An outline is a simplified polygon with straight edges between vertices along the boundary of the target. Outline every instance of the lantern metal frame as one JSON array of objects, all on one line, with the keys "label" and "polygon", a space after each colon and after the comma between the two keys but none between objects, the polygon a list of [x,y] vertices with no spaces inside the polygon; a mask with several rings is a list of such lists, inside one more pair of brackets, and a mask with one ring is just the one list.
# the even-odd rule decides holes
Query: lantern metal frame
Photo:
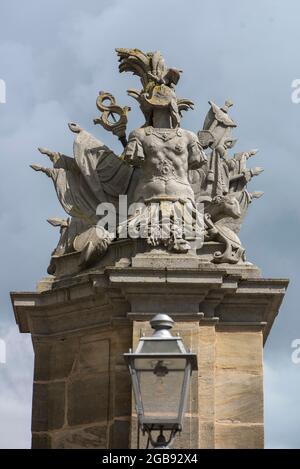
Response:
[{"label": "lantern metal frame", "polygon": [[[169,331],[174,325],[174,321],[168,316],[164,314],[158,314],[149,322],[155,331],[152,337],[142,336],[135,352],[130,351],[123,355],[129,370],[131,377],[136,409],[139,425],[143,433],[147,432],[152,445],[157,448],[162,448],[167,447],[173,440],[176,434],[182,431],[183,422],[192,371],[197,370],[197,355],[186,349],[180,336],[172,336]],[[155,368],[166,360],[175,359],[185,360],[185,367],[180,369],[172,368],[172,372],[184,372],[181,388],[179,406],[176,410],[177,418],[158,418],[145,416],[143,402],[143,397],[138,373],[149,373],[152,369],[142,368],[137,370],[136,365],[139,360],[151,359],[158,363]],[[158,430],[160,433],[156,442],[154,442],[151,433]],[[170,431],[170,437],[167,442],[162,431]],[[166,350],[171,349],[177,350],[175,353],[159,351],[159,347]],[[144,353],[143,349],[157,350],[158,348],[158,352]],[[168,369],[162,365],[162,372],[169,373]]]}]

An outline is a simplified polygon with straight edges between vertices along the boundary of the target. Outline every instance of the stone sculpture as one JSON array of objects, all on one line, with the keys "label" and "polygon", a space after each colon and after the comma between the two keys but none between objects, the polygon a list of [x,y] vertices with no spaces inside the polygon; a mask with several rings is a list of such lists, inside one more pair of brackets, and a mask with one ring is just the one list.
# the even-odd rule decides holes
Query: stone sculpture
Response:
[{"label": "stone sculpture", "polygon": [[[127,139],[126,130],[130,108],[117,105],[115,98],[110,93],[100,92],[96,104],[102,115],[93,121],[118,137],[124,147],[122,155],[118,156],[103,143],[74,123],[69,124],[69,128],[75,135],[73,158],[41,148],[40,152],[52,160],[53,168],[32,165],[33,170],[45,173],[53,181],[59,201],[69,216],[67,220],[55,219],[47,220],[54,226],[60,227],[60,240],[53,253],[48,273],[56,275],[56,258],[78,252],[80,269],[91,267],[107,254],[112,245],[123,240],[143,238],[145,249],[179,253],[201,253],[204,244],[194,244],[195,234],[212,246],[211,262],[236,264],[245,262],[245,251],[238,236],[241,225],[252,200],[261,196],[261,192],[247,192],[247,183],[262,172],[262,168],[247,169],[247,160],[256,154],[257,150],[237,153],[230,157],[229,152],[237,142],[231,133],[236,126],[228,113],[232,103],[228,100],[222,108],[211,102],[202,130],[196,134],[180,127],[182,112],[193,108],[193,101],[176,97],[176,86],[180,78],[181,70],[167,67],[160,52],[144,53],[137,49],[116,49],[120,63],[119,72],[131,72],[141,78],[142,90],[129,89],[128,94],[138,101],[145,120],[144,125],[132,132]],[[110,204],[119,218],[119,195],[126,195],[128,207],[133,207],[125,219],[120,219],[113,229],[103,224],[103,213],[98,210],[99,204]]]}]

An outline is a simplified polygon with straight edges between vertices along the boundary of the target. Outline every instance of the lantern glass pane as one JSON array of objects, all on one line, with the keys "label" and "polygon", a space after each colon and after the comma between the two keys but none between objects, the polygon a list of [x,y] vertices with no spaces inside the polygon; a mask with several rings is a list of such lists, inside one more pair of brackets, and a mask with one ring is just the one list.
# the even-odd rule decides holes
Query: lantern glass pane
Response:
[{"label": "lantern glass pane", "polygon": [[156,339],[154,340],[144,340],[143,343],[141,350],[139,350],[139,353],[182,353],[177,340]]},{"label": "lantern glass pane", "polygon": [[136,360],[136,366],[144,412],[144,420],[147,424],[152,422],[157,424],[171,421],[178,422],[179,416],[180,405],[183,395],[182,390],[184,379],[186,359],[174,359],[170,358],[164,359],[160,358],[156,359],[140,359]]},{"label": "lantern glass pane", "polygon": [[162,366],[166,367],[169,370],[177,370],[184,371],[186,364],[186,358],[173,358],[171,357],[165,358],[160,354],[156,358],[154,353],[151,357],[139,357],[134,360],[135,364],[135,368],[137,371],[144,370],[148,370],[152,372],[152,373],[157,372],[157,367]]}]

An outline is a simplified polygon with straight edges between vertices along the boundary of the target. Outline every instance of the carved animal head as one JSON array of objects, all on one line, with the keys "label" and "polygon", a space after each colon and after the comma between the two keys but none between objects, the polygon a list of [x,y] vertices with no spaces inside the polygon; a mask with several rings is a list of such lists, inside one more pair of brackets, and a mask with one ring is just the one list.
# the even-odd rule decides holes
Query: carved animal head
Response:
[{"label": "carved animal head", "polygon": [[228,194],[224,196],[216,196],[212,201],[207,207],[206,210],[211,216],[212,221],[215,222],[227,217],[236,219],[241,216],[241,210],[240,205],[238,201],[233,194]]}]

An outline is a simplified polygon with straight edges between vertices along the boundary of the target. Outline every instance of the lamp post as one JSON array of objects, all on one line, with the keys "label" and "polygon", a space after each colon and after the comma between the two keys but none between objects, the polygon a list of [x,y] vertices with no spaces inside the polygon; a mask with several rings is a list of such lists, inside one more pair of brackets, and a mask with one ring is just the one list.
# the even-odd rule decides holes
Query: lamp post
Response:
[{"label": "lamp post", "polygon": [[[141,337],[135,352],[130,351],[124,355],[131,376],[137,414],[139,424],[143,432],[147,432],[150,442],[154,448],[168,448],[173,441],[177,433],[181,431],[185,412],[191,374],[193,370],[197,370],[197,356],[186,349],[180,336],[172,336],[170,330],[175,322],[168,316],[164,314],[157,314],[150,322],[151,326],[155,331],[151,337]],[[167,441],[164,434],[165,430],[171,432]],[[159,434],[155,442],[153,434],[156,430]]]}]

